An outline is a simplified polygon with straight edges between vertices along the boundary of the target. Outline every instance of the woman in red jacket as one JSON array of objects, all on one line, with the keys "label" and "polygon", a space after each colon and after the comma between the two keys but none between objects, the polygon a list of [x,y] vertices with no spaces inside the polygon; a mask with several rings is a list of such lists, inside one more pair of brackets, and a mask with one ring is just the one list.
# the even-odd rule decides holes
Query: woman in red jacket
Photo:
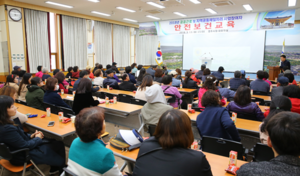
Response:
[{"label": "woman in red jacket", "polygon": [[64,93],[68,94],[69,92],[68,88],[69,90],[69,85],[65,86],[64,87],[63,81],[65,80],[65,76],[64,73],[60,72],[56,73],[55,77],[58,81],[59,89],[60,92],[63,88],[64,92]]},{"label": "woman in red jacket", "polygon": [[300,114],[300,88],[298,86],[294,85],[288,85],[290,86],[286,86],[283,91],[283,95],[289,97],[290,101],[291,99],[292,107],[291,112],[295,112]]}]

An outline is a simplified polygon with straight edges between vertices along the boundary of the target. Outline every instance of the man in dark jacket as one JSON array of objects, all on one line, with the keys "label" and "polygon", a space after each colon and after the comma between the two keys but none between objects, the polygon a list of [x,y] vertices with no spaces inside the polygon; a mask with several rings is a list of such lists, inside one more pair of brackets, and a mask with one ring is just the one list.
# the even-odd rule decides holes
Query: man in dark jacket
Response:
[{"label": "man in dark jacket", "polygon": [[137,89],[134,85],[130,80],[129,75],[126,73],[122,75],[122,78],[123,82],[119,85],[119,89],[121,90],[130,91],[136,91]]},{"label": "man in dark jacket", "polygon": [[202,79],[204,69],[206,69],[206,65],[204,64],[202,64],[201,67],[201,69],[197,72],[195,76],[196,76],[197,79]]},{"label": "man in dark jacket", "polygon": [[257,162],[252,162],[242,165],[237,172],[237,176],[256,176],[260,175],[267,176],[300,176],[300,140],[299,136],[300,132],[300,115],[296,113],[288,112],[281,112],[270,119],[266,126],[266,130],[269,135],[267,142],[269,147],[271,147],[274,152],[274,158],[269,161]]},{"label": "man in dark jacket", "polygon": [[155,72],[157,68],[157,65],[152,65],[154,66],[150,66],[146,71],[146,73],[149,73],[154,79]]},{"label": "man in dark jacket", "polygon": [[107,88],[107,84],[108,85],[113,88],[115,89],[119,89],[119,87],[118,83],[114,77],[114,70],[110,69],[109,69],[106,71],[107,77],[108,78],[103,81],[103,87],[106,88]]},{"label": "man in dark jacket", "polygon": [[[79,76],[78,80],[76,80],[73,86],[73,91],[76,91],[79,83],[82,78],[89,78],[89,74],[90,75],[87,71],[83,70],[85,71],[81,71],[80,74],[80,78]],[[99,89],[99,87],[92,87],[92,92],[97,92]]]},{"label": "man in dark jacket", "polygon": [[287,60],[286,61],[286,56],[285,55],[281,55],[280,57],[281,61],[281,65],[279,66],[283,71],[284,66],[285,67],[290,70],[291,68],[290,62]]},{"label": "man in dark jacket", "polygon": [[220,66],[217,72],[213,72],[212,75],[216,77],[219,81],[222,80],[220,81],[224,80],[224,74],[222,74],[224,70],[225,69],[221,66]]},{"label": "man in dark jacket", "polygon": [[288,84],[289,86],[289,79],[287,77],[281,76],[283,77],[278,78],[278,87],[272,89],[271,95],[271,99],[273,99],[277,96],[281,96],[283,93],[284,86],[285,88]]},{"label": "man in dark jacket", "polygon": [[111,68],[117,72],[115,73],[119,73],[119,71],[117,67],[117,64],[118,63],[114,62],[113,61],[112,66]]},{"label": "man in dark jacket", "polygon": [[242,78],[242,75],[240,71],[235,71],[234,76],[234,78],[230,79],[230,89],[237,90],[240,85],[246,85],[246,81],[244,79],[240,79]]},{"label": "man in dark jacket", "polygon": [[132,70],[133,69],[129,66],[128,65],[125,69],[125,71],[128,75],[130,79],[130,81],[134,84],[136,84],[135,76],[131,74]]}]

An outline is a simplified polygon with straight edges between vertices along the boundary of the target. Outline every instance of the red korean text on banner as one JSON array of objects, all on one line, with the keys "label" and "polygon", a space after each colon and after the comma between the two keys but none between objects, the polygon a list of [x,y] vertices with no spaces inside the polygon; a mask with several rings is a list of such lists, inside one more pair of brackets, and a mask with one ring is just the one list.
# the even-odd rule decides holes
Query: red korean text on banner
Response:
[{"label": "red korean text on banner", "polygon": [[205,29],[211,29],[211,23],[205,23]]},{"label": "red korean text on banner", "polygon": [[222,23],[223,22],[216,22],[216,28],[223,28]]},{"label": "red korean text on banner", "polygon": [[201,23],[197,24],[194,24],[194,30],[200,30],[201,29],[200,24]]},{"label": "red korean text on banner", "polygon": [[234,28],[234,24],[235,26],[234,21],[228,21],[227,26],[230,27]]},{"label": "red korean text on banner", "polygon": [[184,30],[190,30],[191,26],[190,24],[185,24],[184,28],[186,29]]},{"label": "red korean text on banner", "polygon": [[174,28],[175,26],[175,31],[180,31],[181,25],[175,25]]}]

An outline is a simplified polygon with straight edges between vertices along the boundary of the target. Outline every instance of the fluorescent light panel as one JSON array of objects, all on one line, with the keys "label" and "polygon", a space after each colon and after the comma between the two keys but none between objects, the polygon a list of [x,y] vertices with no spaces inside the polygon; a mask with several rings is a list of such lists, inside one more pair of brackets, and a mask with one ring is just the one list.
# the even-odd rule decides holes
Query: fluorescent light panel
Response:
[{"label": "fluorescent light panel", "polygon": [[127,19],[129,18],[123,18],[123,20],[134,22],[137,22],[137,20]]},{"label": "fluorescent light panel", "polygon": [[206,8],[205,10],[213,14],[217,14],[218,13],[210,8]]},{"label": "fluorescent light panel", "polygon": [[112,16],[109,14],[103,13],[95,11],[91,11],[91,13],[92,13],[105,16]]},{"label": "fluorescent light panel", "polygon": [[173,12],[174,14],[184,17],[188,16],[187,15],[177,12]]},{"label": "fluorescent light panel", "polygon": [[252,11],[254,9],[248,4],[243,5],[243,7],[248,11]]},{"label": "fluorescent light panel", "polygon": [[54,2],[48,1],[45,2],[45,3],[53,5],[55,5],[68,8],[73,8],[73,6],[66,5]]},{"label": "fluorescent light panel", "polygon": [[100,0],[87,0],[91,2],[96,2],[94,3],[99,2],[100,2]]},{"label": "fluorescent light panel", "polygon": [[149,15],[146,16],[146,17],[158,20],[160,20],[160,18]]},{"label": "fluorescent light panel", "polygon": [[147,2],[147,4],[157,7],[163,9],[161,8],[166,8],[164,6],[151,2]]},{"label": "fluorescent light panel", "polygon": [[288,0],[288,5],[289,7],[294,6],[296,6],[297,0]]},{"label": "fluorescent light panel", "polygon": [[196,4],[200,4],[201,2],[197,0],[189,0],[193,3]]},{"label": "fluorescent light panel", "polygon": [[116,9],[122,10],[134,13],[135,11],[136,13],[136,11],[122,7],[116,7]]}]

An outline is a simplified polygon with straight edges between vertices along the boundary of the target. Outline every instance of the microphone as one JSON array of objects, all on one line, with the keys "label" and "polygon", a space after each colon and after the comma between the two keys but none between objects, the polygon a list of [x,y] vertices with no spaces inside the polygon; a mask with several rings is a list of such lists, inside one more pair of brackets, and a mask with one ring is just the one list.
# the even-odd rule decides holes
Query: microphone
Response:
[{"label": "microphone", "polygon": [[211,60],[213,60],[213,57],[210,52],[209,53],[211,56]]}]

